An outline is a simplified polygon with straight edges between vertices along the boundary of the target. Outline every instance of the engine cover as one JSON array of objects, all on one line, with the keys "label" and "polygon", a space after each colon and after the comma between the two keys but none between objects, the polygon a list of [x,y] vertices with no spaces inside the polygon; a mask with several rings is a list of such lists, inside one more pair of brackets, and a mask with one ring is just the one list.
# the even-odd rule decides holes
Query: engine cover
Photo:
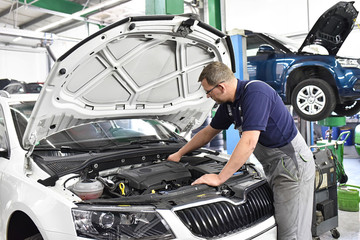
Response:
[{"label": "engine cover", "polygon": [[121,176],[125,178],[129,182],[129,186],[141,190],[150,189],[153,186],[158,186],[170,181],[181,184],[179,183],[187,182],[191,180],[191,174],[188,169],[183,166],[185,164],[167,161],[166,162],[162,162],[154,165],[141,167],[129,170],[121,173]]}]

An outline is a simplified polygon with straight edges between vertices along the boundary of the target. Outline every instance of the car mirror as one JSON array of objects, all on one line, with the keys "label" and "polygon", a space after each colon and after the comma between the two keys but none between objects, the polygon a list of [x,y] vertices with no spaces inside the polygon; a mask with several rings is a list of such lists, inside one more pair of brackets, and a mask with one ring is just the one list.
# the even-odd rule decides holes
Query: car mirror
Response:
[{"label": "car mirror", "polygon": [[266,44],[261,44],[263,45],[260,45],[258,50],[257,55],[263,54],[267,54],[270,55],[275,53],[275,49],[270,45]]}]

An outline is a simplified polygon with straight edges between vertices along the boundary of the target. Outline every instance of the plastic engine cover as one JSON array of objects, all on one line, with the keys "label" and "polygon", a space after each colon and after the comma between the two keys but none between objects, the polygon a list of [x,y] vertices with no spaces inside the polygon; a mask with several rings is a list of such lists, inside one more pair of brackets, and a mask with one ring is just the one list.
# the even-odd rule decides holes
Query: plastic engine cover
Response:
[{"label": "plastic engine cover", "polygon": [[169,162],[162,162],[154,165],[141,167],[134,169],[121,173],[122,176],[129,181],[129,186],[140,190],[144,190],[150,188],[148,187],[160,185],[165,181],[166,182],[175,181],[176,183],[180,183],[188,181],[191,179],[191,174],[188,169],[184,167],[183,163]]}]

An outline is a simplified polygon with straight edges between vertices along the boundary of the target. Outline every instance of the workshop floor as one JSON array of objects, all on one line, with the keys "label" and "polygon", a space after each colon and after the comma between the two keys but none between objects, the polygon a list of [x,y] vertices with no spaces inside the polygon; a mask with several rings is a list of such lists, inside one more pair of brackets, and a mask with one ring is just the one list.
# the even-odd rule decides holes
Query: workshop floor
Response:
[{"label": "workshop floor", "polygon": [[[339,210],[338,213],[339,221],[337,229],[340,234],[340,240],[360,240],[360,216],[359,212],[351,212]],[[360,186],[360,157],[357,153],[354,146],[344,146],[344,158],[343,163],[345,170],[345,172],[348,176],[348,180],[347,184],[353,185]],[[330,232],[327,232],[320,236],[320,240],[327,240],[334,239]]]}]

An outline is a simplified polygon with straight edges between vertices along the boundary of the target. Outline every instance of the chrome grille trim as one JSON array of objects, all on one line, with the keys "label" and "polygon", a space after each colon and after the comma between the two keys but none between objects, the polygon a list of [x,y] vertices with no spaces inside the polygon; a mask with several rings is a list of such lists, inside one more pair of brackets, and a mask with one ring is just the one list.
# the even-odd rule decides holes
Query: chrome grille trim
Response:
[{"label": "chrome grille trim", "polygon": [[241,204],[234,204],[228,201],[213,202],[203,205],[177,210],[174,210],[176,214],[190,231],[196,236],[206,238],[219,238],[238,231],[256,224],[272,216],[274,212],[272,193],[268,184],[266,183],[245,193],[245,201],[242,201]]}]

